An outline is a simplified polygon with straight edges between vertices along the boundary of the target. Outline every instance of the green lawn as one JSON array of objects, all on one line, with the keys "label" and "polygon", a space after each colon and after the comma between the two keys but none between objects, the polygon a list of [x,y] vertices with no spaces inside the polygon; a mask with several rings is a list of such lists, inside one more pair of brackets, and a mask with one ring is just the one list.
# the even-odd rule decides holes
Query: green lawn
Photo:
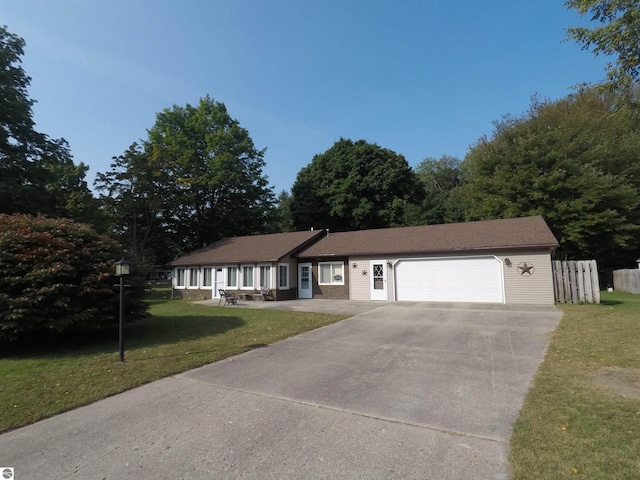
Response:
[{"label": "green lawn", "polygon": [[17,353],[3,351],[0,363],[0,433],[97,400],[154,380],[194,368],[313,329],[336,322],[347,317],[335,315],[248,309],[233,307],[212,307],[191,304],[183,300],[170,300],[166,289],[153,291],[150,297],[151,317],[126,325],[125,348],[125,363],[118,362],[118,327],[83,337],[83,347],[74,346],[73,341],[56,342]]},{"label": "green lawn", "polygon": [[557,330],[552,334],[549,348],[525,401],[523,409],[515,425],[510,445],[510,458],[514,479],[532,479],[538,480],[572,478],[599,479],[640,479],[640,400],[621,396],[607,388],[595,385],[592,379],[601,367],[621,367],[618,373],[626,374],[628,385],[636,385],[640,391],[640,369],[640,354],[640,295],[604,292],[602,305],[573,305],[563,306],[564,315]]},{"label": "green lawn", "polygon": [[[81,348],[62,343],[40,347],[18,354],[4,354],[0,360],[0,431],[6,431],[160,378],[228,357],[312,329],[338,321],[345,316],[193,305],[181,300],[168,300],[166,291],[157,291],[150,300],[152,317],[126,325],[126,363],[118,362],[117,343],[117,328],[86,337]],[[593,383],[592,378],[601,367],[615,366],[627,369],[640,369],[640,296],[604,293],[602,305],[572,305],[561,307],[565,312],[557,330],[553,333],[547,354],[528,394],[521,414],[515,425],[510,447],[510,458],[514,480],[575,478],[602,479],[638,479],[640,470],[640,400],[625,398]]]}]

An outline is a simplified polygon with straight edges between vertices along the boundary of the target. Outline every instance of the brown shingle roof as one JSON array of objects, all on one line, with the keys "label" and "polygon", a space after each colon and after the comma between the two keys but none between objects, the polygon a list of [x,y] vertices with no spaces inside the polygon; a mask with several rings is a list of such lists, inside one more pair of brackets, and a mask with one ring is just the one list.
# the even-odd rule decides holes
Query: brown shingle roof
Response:
[{"label": "brown shingle roof", "polygon": [[220,240],[190,254],[180,257],[168,264],[173,266],[182,265],[216,265],[232,263],[274,262],[294,252],[316,237],[323,234],[323,231],[311,231],[295,232],[227,238]]},{"label": "brown shingle roof", "polygon": [[515,218],[436,225],[380,229],[335,233],[331,233],[298,253],[297,257],[313,257],[400,254],[440,253],[449,252],[517,248],[553,248],[558,246],[558,242],[544,220],[541,216]]}]

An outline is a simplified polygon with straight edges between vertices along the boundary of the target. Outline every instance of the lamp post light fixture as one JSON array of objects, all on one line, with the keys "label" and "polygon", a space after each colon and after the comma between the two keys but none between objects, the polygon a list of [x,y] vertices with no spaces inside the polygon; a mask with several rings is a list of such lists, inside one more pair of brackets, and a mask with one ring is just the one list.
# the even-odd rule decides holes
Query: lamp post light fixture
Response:
[{"label": "lamp post light fixture", "polygon": [[123,258],[115,263],[115,275],[120,278],[119,316],[119,358],[120,362],[124,362],[124,277],[130,273],[130,263]]}]

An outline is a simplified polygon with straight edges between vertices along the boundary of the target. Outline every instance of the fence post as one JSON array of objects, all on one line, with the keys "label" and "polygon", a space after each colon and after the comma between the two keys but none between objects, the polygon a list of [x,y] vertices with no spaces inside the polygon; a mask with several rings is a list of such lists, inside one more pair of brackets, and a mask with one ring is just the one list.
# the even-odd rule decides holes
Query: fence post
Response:
[{"label": "fence post", "polygon": [[562,269],[562,274],[563,286],[565,294],[565,303],[571,303],[571,292],[569,280],[569,268],[568,261],[561,261]]},{"label": "fence post", "polygon": [[565,303],[565,297],[563,285],[562,280],[562,269],[561,262],[557,260],[552,261],[553,272],[554,288],[556,301],[561,303]]},{"label": "fence post", "polygon": [[578,296],[577,298],[579,302],[585,302],[585,280],[584,275],[585,271],[584,267],[585,262],[581,261],[576,261],[576,270],[577,282]]},{"label": "fence post", "polygon": [[571,290],[571,303],[575,303],[578,299],[577,283],[576,274],[576,262],[572,260],[568,261],[569,268],[568,266],[569,272],[569,283]]},{"label": "fence post", "polygon": [[594,295],[594,299],[593,299],[595,303],[601,303],[601,299],[599,281],[598,271],[597,264],[596,260],[592,260],[588,263],[590,263],[591,276],[591,280],[592,290]]},{"label": "fence post", "polygon": [[593,271],[592,270],[592,266],[590,261],[583,262],[584,274],[585,296],[585,301],[592,303],[594,302],[594,296],[592,276]]}]

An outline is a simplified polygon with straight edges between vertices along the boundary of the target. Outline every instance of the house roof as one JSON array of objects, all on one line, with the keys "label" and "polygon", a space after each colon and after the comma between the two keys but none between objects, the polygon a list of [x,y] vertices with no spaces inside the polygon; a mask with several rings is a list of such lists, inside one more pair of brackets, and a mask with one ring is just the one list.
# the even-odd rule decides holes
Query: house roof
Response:
[{"label": "house roof", "polygon": [[558,243],[542,216],[526,217],[447,224],[365,230],[348,232],[330,233],[320,230],[237,237],[222,239],[190,254],[181,257],[169,263],[170,266],[211,265],[264,262],[276,262],[289,255],[305,258],[321,257],[369,255],[398,255],[506,249],[539,248],[549,249],[558,247]]},{"label": "house roof", "polygon": [[336,233],[330,233],[297,254],[298,257],[315,257],[403,254],[442,253],[460,251],[468,251],[522,248],[554,248],[558,246],[557,240],[541,216],[515,218],[446,224],[379,229]]},{"label": "house roof", "polygon": [[222,239],[187,255],[180,257],[168,264],[172,266],[185,265],[210,265],[234,263],[274,262],[294,253],[317,237],[325,233],[321,230],[311,231],[293,232],[273,234],[236,237]]}]

